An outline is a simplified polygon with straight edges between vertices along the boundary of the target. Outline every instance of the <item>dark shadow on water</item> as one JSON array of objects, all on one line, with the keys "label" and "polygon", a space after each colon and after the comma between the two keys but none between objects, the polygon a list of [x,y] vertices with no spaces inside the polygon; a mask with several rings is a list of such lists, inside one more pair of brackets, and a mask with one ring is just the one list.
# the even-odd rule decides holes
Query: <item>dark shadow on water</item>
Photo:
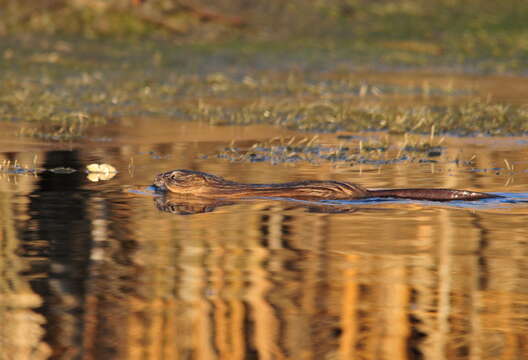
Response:
[{"label": "dark shadow on water", "polygon": [[[83,189],[86,179],[86,173],[78,171],[70,174],[55,174],[47,171],[40,175],[34,189],[29,195],[28,211],[30,218],[21,225],[19,256],[24,257],[31,266],[22,274],[28,277],[32,288],[42,299],[42,305],[34,310],[45,318],[45,334],[43,339],[52,349],[51,359],[82,358],[84,354],[91,354],[95,358],[116,358],[121,335],[118,324],[123,323],[125,314],[123,302],[131,297],[140,298],[137,292],[138,273],[142,270],[132,259],[138,247],[129,221],[131,205],[119,194],[100,193]],[[43,164],[45,168],[64,166],[80,169],[84,166],[77,151],[53,151],[47,153]]]},{"label": "dark shadow on water", "polygon": [[[28,258],[32,266],[28,272],[34,277],[31,284],[35,292],[42,296],[44,302],[38,310],[46,319],[46,335],[44,339],[53,349],[55,355],[59,356],[82,343],[82,315],[82,298],[86,291],[85,284],[89,262],[90,249],[92,245],[91,227],[87,209],[90,193],[79,189],[84,180],[84,173],[77,172],[70,174],[60,174],[44,173],[40,176],[35,189],[29,196],[29,212],[31,216],[25,225],[21,235],[22,245],[20,250],[21,256]],[[53,151],[47,153],[44,164],[46,168],[65,166],[76,168],[81,167],[77,151]]]}]

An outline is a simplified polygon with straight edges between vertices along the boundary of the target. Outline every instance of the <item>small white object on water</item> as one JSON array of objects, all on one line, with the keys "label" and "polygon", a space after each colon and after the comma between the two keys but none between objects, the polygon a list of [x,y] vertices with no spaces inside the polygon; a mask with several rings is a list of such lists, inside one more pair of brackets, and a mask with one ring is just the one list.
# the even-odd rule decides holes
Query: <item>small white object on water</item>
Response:
[{"label": "small white object on water", "polygon": [[92,164],[87,165],[87,168],[88,172],[95,173],[106,173],[104,174],[113,173],[117,173],[117,170],[111,165],[103,163],[103,164],[92,163]]},{"label": "small white object on water", "polygon": [[117,171],[114,167],[108,164],[102,164],[92,163],[87,166],[88,175],[87,176],[89,180],[93,182],[97,182],[101,180],[109,180],[114,177]]}]

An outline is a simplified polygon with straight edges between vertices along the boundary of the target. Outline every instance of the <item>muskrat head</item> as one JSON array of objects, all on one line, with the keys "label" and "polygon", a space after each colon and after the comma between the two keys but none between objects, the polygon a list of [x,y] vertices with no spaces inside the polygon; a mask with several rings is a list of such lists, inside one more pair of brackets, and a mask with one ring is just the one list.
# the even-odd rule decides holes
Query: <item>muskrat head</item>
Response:
[{"label": "muskrat head", "polygon": [[204,192],[218,184],[225,182],[222,178],[212,175],[196,171],[186,170],[173,170],[157,175],[154,180],[154,185],[159,189],[163,191],[168,191],[179,194],[191,194],[198,195]]}]

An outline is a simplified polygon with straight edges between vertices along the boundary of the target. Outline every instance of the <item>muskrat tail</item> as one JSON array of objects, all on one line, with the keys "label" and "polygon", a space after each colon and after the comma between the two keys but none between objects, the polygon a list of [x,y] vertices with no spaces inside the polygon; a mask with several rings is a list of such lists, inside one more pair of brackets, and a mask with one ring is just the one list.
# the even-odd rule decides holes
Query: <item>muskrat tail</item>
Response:
[{"label": "muskrat tail", "polygon": [[376,190],[369,190],[368,193],[369,197],[387,197],[407,199],[418,200],[442,201],[463,200],[476,200],[492,198],[500,198],[501,196],[487,193],[475,192],[465,190],[447,189],[422,189],[418,188],[414,189],[398,189]]}]

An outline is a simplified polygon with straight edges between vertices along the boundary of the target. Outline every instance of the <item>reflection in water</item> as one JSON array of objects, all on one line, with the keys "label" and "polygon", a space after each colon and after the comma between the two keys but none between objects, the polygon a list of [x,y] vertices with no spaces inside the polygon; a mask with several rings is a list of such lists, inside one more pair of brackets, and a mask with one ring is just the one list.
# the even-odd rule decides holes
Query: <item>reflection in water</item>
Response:
[{"label": "reflection in water", "polygon": [[[231,205],[250,200],[248,199],[244,200],[232,201],[217,199],[196,198],[188,197],[180,197],[169,194],[154,196],[154,202],[157,209],[161,211],[181,215],[189,215],[210,212],[214,211],[218,207]],[[292,199],[280,198],[275,198],[274,200],[286,202],[291,204],[283,209],[288,210],[302,208],[309,212],[320,213],[351,213],[357,211],[357,208],[350,205],[338,204],[310,201],[301,201]],[[253,199],[254,202],[260,199]]]},{"label": "reflection in water", "polygon": [[2,182],[0,189],[0,358],[5,359],[36,360],[48,358],[51,352],[50,346],[43,339],[45,332],[43,326],[46,321],[45,317],[33,310],[42,305],[42,299],[30,286],[31,277],[21,276],[30,267],[23,257],[18,256],[19,238],[17,231],[16,221],[20,209],[23,205],[13,201],[11,194],[5,193],[6,187]]},{"label": "reflection in water", "polygon": [[[199,201],[166,196],[143,196],[123,190],[120,185],[146,185],[161,168],[183,167],[226,174],[235,171],[242,177],[249,174],[231,164],[194,164],[192,158],[170,166],[136,161],[138,178],[125,177],[130,148],[110,149],[103,160],[113,163],[121,171],[109,182],[90,183],[83,173],[63,174],[47,173],[0,182],[0,292],[0,348],[0,353],[18,359],[72,358],[106,359],[415,359],[524,358],[528,352],[528,299],[526,238],[528,214],[525,207],[464,209],[451,206],[401,202],[363,203],[345,206],[259,199],[225,203]],[[80,169],[104,156],[99,152],[66,151],[43,154],[44,167],[67,166]],[[474,187],[489,179],[470,174],[466,183],[455,184],[451,175],[438,175],[435,185]],[[368,174],[361,181],[379,187],[379,181],[397,174],[398,168],[388,175]],[[401,177],[395,176],[390,186],[408,186]],[[177,154],[188,150],[181,144]]]},{"label": "reflection in water", "polygon": [[158,209],[165,212],[182,215],[186,215],[204,213],[214,211],[217,207],[234,204],[235,202],[210,199],[175,199],[170,196],[159,195],[154,197],[154,201],[157,208]]},{"label": "reflection in water", "polygon": [[[82,173],[76,173],[56,175],[51,173],[43,173],[37,182],[35,190],[29,194],[28,212],[32,215],[23,228],[21,248],[32,266],[29,271],[34,278],[31,282],[32,287],[43,297],[43,303],[38,312],[47,318],[46,342],[52,347],[54,355],[67,355],[68,357],[78,355],[82,337],[82,318],[78,316],[82,311],[82,302],[85,291],[84,287],[91,244],[90,220],[86,210],[90,194],[79,189],[84,177]],[[65,165],[74,168],[80,168],[78,152],[58,151],[47,153],[44,163],[45,167],[52,168]]]}]

